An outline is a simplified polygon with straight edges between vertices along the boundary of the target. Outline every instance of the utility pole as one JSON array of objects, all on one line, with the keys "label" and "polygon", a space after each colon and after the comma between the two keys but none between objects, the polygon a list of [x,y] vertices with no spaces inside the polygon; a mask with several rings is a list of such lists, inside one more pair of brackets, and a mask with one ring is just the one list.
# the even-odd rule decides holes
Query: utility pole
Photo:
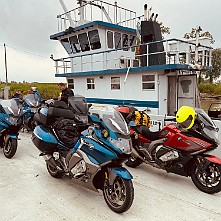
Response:
[{"label": "utility pole", "polygon": [[8,84],[8,79],[7,66],[7,60],[6,47],[5,43],[4,43],[5,57],[5,68],[6,80],[6,84]]}]

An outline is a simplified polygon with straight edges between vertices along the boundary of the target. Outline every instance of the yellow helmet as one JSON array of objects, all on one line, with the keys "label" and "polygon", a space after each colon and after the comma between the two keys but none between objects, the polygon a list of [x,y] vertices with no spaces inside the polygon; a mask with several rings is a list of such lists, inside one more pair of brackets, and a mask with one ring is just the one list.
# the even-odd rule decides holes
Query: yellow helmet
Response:
[{"label": "yellow helmet", "polygon": [[190,129],[194,124],[196,118],[196,114],[195,110],[191,107],[187,106],[183,106],[177,111],[176,115],[176,119],[177,123],[178,123],[185,129]]}]

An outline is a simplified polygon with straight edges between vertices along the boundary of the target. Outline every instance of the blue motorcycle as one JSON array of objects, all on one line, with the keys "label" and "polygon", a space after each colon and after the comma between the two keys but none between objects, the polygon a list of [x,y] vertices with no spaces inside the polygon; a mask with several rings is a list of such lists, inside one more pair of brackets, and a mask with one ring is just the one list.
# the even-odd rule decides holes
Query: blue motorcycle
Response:
[{"label": "blue motorcycle", "polygon": [[35,94],[26,94],[28,95],[24,96],[23,103],[23,109],[24,113],[23,118],[23,128],[27,129],[29,131],[33,131],[33,130],[35,126],[33,120],[34,114],[36,113],[38,109],[41,105],[41,97],[39,95]]},{"label": "blue motorcycle", "polygon": [[131,207],[134,197],[134,190],[132,180],[132,176],[127,169],[122,166],[122,163],[126,161],[130,155],[132,147],[129,131],[126,123],[122,115],[113,108],[109,107],[108,109],[96,111],[96,108],[90,108],[91,114],[89,114],[89,105],[82,100],[70,97],[68,106],[62,101],[55,101],[53,106],[48,108],[44,107],[40,108],[33,118],[38,124],[35,128],[32,135],[32,142],[40,151],[46,162],[47,170],[52,177],[59,178],[65,175],[77,180],[86,187],[95,191],[102,190],[104,198],[109,208],[118,213],[126,212]]},{"label": "blue motorcycle", "polygon": [[22,105],[16,99],[13,99],[9,100],[1,100],[0,103],[0,148],[3,148],[3,152],[6,158],[12,158],[15,154],[17,150],[18,140],[19,131],[22,125],[22,114],[23,116]]}]

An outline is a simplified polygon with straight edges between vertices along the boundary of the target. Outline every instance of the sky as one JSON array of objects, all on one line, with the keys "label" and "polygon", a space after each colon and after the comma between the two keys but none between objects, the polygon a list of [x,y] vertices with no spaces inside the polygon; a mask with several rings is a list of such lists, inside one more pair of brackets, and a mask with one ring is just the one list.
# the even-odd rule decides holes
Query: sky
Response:
[{"label": "sky", "polygon": [[[0,0],[0,7],[1,11],[0,16],[0,80],[4,82],[6,77],[5,66],[5,51],[3,45],[6,44],[7,69],[8,77],[8,81],[27,82],[66,82],[65,78],[56,78],[54,63],[50,57],[52,53],[55,58],[67,57],[66,53],[58,41],[50,40],[50,35],[57,33],[58,28],[57,15],[64,12],[58,0]],[[152,12],[159,14],[158,21],[162,21],[164,25],[170,27],[171,34],[165,37],[165,39],[172,38],[178,38],[182,39],[185,33],[191,32],[192,28],[196,28],[199,24],[204,31],[208,31],[212,34],[215,41],[212,47],[217,48],[221,48],[221,27],[218,25],[221,20],[221,15],[220,11],[221,5],[221,0],[211,0],[209,1],[201,0],[124,0],[118,0],[118,5],[136,11],[138,16],[143,14],[143,5],[146,4],[152,7]],[[75,0],[64,0],[68,9],[74,9],[77,5]],[[106,0],[106,2],[112,3],[116,0]]]}]

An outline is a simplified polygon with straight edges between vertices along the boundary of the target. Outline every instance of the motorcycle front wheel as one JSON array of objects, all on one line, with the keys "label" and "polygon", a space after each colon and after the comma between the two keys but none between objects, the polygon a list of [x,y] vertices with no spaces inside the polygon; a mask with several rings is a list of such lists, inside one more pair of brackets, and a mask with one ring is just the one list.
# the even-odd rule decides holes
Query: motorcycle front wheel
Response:
[{"label": "motorcycle front wheel", "polygon": [[192,168],[191,169],[191,178],[196,187],[202,191],[206,193],[213,194],[221,191],[221,165],[214,163],[211,162],[203,171],[199,168],[199,164],[194,164]]},{"label": "motorcycle front wheel", "polygon": [[133,185],[131,180],[126,180],[120,177],[116,177],[113,183],[113,185],[109,185],[109,184],[108,180],[105,180],[104,185],[103,192],[104,198],[109,208],[115,212],[120,213],[122,213],[126,211],[131,207],[134,197],[134,190]]},{"label": "motorcycle front wheel", "polygon": [[47,163],[46,164],[48,172],[52,177],[57,178],[61,178],[63,175],[63,173],[59,170],[56,168],[52,166]]},{"label": "motorcycle front wheel", "polygon": [[17,139],[7,138],[3,146],[3,152],[5,156],[5,157],[10,159],[11,158],[14,156],[17,150]]}]

